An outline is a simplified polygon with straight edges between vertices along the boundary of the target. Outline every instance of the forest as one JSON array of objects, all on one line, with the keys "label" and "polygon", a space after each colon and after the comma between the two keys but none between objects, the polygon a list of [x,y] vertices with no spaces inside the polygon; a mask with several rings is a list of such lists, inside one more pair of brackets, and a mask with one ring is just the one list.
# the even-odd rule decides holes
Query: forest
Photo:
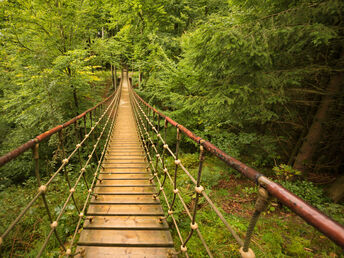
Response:
[{"label": "forest", "polygon": [[[344,215],[344,2],[339,0],[173,0],[169,1],[157,0],[0,0],[0,157],[41,133],[78,115],[108,96],[117,88],[122,69],[129,69],[135,90],[143,99],[201,137],[210,141],[225,152],[270,177],[343,225]],[[341,249],[299,219],[276,200],[262,218],[259,235],[254,239],[258,257],[267,252],[272,257],[342,257]],[[239,230],[247,227],[245,208],[254,206],[253,198],[257,187],[210,156],[207,161],[205,174],[212,198],[218,203],[224,202],[221,208]],[[10,218],[19,212],[24,200],[13,198],[15,192],[27,197],[36,191],[32,153],[27,152],[0,169],[0,205],[6,207],[0,211],[0,234],[5,230]],[[26,219],[18,230],[14,232],[0,249],[0,257],[30,257],[36,255],[40,245],[39,239],[46,234],[46,228],[37,225],[34,233],[24,229],[35,222]],[[236,246],[230,242],[230,238],[212,230],[213,225],[205,210],[201,215],[202,219],[209,222],[205,229],[214,249],[221,250],[217,257],[232,257]],[[57,138],[53,136],[41,147],[42,177],[48,176],[56,168],[59,157]],[[192,167],[197,168],[198,153],[195,143],[186,140],[182,148],[182,159]],[[56,242],[48,244],[49,257],[59,257],[61,252]],[[206,257],[206,253],[197,253],[198,241],[190,243],[190,257]],[[72,222],[65,218],[66,230],[60,232],[66,242],[70,238]],[[288,236],[281,230],[273,231],[271,225],[289,226]],[[240,196],[242,202],[233,201],[228,195]],[[39,208],[33,212],[40,216]],[[51,201],[58,203],[57,197]]]}]

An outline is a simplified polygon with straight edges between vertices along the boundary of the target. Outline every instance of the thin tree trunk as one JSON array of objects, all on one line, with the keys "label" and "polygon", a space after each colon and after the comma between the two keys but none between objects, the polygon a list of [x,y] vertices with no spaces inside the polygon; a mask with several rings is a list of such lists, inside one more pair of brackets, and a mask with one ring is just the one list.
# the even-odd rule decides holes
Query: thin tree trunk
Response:
[{"label": "thin tree trunk", "polygon": [[139,69],[139,88],[141,88],[142,78],[142,73]]},{"label": "thin tree trunk", "polygon": [[139,75],[139,81],[142,82],[143,78],[143,74],[140,70]]},{"label": "thin tree trunk", "polygon": [[294,162],[298,151],[299,150],[302,143],[303,138],[304,138],[306,133],[307,133],[305,129],[303,129],[299,137],[298,136],[298,140],[293,149],[291,155],[290,153],[289,159],[287,165],[291,166]]},{"label": "thin tree trunk", "polygon": [[80,114],[79,113],[79,106],[78,101],[76,88],[72,85],[71,86],[73,90],[73,94],[74,102],[76,109],[76,115]]},{"label": "thin tree trunk", "polygon": [[[314,117],[313,122],[301,147],[295,159],[294,168],[301,171],[306,172],[310,165],[314,154],[316,150],[317,144],[321,139],[322,133],[322,127],[323,123],[327,120],[327,114],[331,103],[334,99],[335,94],[339,92],[341,84],[343,83],[344,73],[340,72],[333,76],[330,80],[327,89],[327,94],[323,97],[316,113]],[[340,58],[344,58],[344,51],[342,50]]]},{"label": "thin tree trunk", "polygon": [[117,69],[115,65],[114,66],[114,81],[115,91],[117,88]]},{"label": "thin tree trunk", "polygon": [[111,71],[112,84],[112,88],[115,89],[115,78],[114,73],[113,66],[111,63],[110,67]]},{"label": "thin tree trunk", "polygon": [[79,108],[77,94],[76,88],[73,86],[72,85],[73,91],[73,96],[75,105],[77,109]]},{"label": "thin tree trunk", "polygon": [[[80,114],[78,113],[79,111],[79,106],[78,102],[77,91],[74,85],[72,83],[71,86],[73,92],[73,96],[74,102],[76,109],[76,115]],[[68,73],[68,75],[71,81],[72,72],[69,66],[67,69]]]}]

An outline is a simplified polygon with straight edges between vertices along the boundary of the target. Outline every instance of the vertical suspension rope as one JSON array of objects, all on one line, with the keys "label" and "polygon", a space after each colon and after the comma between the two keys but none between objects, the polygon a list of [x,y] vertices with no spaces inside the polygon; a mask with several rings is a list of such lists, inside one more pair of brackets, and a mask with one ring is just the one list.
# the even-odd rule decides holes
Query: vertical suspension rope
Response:
[{"label": "vertical suspension rope", "polygon": [[[33,148],[33,156],[35,168],[35,174],[37,181],[38,186],[42,191],[42,195],[41,193],[42,198],[48,217],[50,223],[54,222],[53,221],[52,217],[48,204],[46,197],[46,187],[41,185],[41,180],[39,170],[39,143],[36,143],[34,147]],[[55,236],[59,243],[60,247],[64,250],[66,250],[66,249],[62,241],[57,233],[56,228],[54,231]]]},{"label": "vertical suspension rope", "polygon": [[[69,160],[65,158],[65,154],[64,143],[62,133],[62,129],[59,133],[59,138],[62,151],[62,163],[66,163],[66,167],[65,165],[63,168],[64,175],[68,185],[69,190],[72,194],[72,198],[74,205],[78,212],[80,212],[73,193],[74,193],[74,189],[72,189],[71,184],[68,173],[67,168],[67,163],[69,163]],[[79,149],[78,150],[79,152]]]}]

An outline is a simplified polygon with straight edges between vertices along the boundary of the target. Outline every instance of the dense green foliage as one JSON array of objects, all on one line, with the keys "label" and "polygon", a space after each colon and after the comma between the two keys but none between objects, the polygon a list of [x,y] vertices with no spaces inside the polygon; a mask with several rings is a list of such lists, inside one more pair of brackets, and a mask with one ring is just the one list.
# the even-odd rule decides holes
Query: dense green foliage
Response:
[{"label": "dense green foliage", "polygon": [[[96,46],[96,40],[101,22],[98,18],[100,14],[94,11],[99,8],[100,2],[89,1],[0,1],[0,78],[0,136],[0,156],[5,153],[43,132],[70,119],[100,101],[104,90],[95,84],[105,75],[98,72],[93,74],[95,66],[103,64],[104,60],[96,60],[96,54],[99,50]],[[31,172],[29,168],[32,164],[30,154],[25,154],[0,171],[0,189],[8,185],[12,182],[21,182],[28,177]],[[51,158],[52,149],[45,145],[41,154]],[[90,40],[95,42],[94,46],[90,47]],[[55,148],[53,142],[51,148]]]},{"label": "dense green foliage", "polygon": [[[343,172],[344,112],[343,70],[344,66],[343,31],[344,2],[339,0],[262,0],[174,0],[170,1],[156,0],[56,0],[52,1],[34,0],[0,0],[0,156],[42,132],[66,121],[98,102],[110,91],[110,68],[125,68],[133,71],[133,83],[139,94],[162,111],[200,136],[210,141],[231,155],[267,173],[287,188],[339,220],[343,207],[339,204],[333,204],[325,197],[322,189],[308,180],[317,173],[330,178],[329,183]],[[301,223],[278,217],[285,209],[272,206],[263,219],[255,245],[258,254],[268,251],[273,257],[286,256],[311,256],[309,249],[314,249],[314,255],[330,255],[335,248],[327,240],[313,238],[314,232]],[[3,219],[6,213],[15,216],[25,200],[12,199],[15,192],[27,197],[34,193],[32,153],[27,152],[0,169],[0,205],[9,207],[0,213],[2,225],[8,224],[10,218]],[[230,181],[238,176],[231,175],[231,170],[211,162],[205,167],[203,179],[210,195],[223,210],[227,219],[242,233],[247,227],[247,215],[222,205],[227,202],[235,207],[232,194],[249,200],[257,189],[249,185],[228,192],[228,187],[221,185],[221,181]],[[204,231],[209,232],[207,240],[226,257],[237,254],[237,246],[233,244],[230,236],[219,232],[219,220],[203,205],[199,217]],[[49,228],[38,227],[32,232],[24,231],[18,243],[18,232],[34,222],[27,217],[17,231],[11,235],[12,243],[6,242],[5,255],[10,255],[15,246],[20,253],[36,254],[40,241]],[[61,151],[58,147],[58,138],[54,136],[40,146],[41,174],[44,179],[56,168],[61,158]],[[196,171],[197,163],[195,154],[184,154],[196,150],[193,142],[183,139],[183,163]],[[181,177],[178,182],[186,195],[187,203],[191,206],[194,196],[187,178]],[[74,218],[71,212],[65,219],[65,232],[59,232],[67,242]],[[176,218],[185,232],[190,228],[185,213]],[[193,238],[189,245],[191,255],[199,255],[198,242]],[[270,219],[277,228],[293,228],[286,237],[282,231],[274,232],[269,224]],[[48,247],[51,256],[58,256],[57,244],[53,242]],[[253,203],[249,201],[239,205],[240,209],[253,209]],[[62,201],[62,196],[50,196],[51,203],[57,204]],[[37,206],[31,213],[47,221]],[[168,141],[171,146],[176,142],[170,133]],[[71,167],[78,168],[77,160],[72,160]],[[75,133],[71,128],[66,134],[67,138]],[[75,142],[70,141],[66,148],[71,148]],[[316,249],[322,244],[326,250]]]},{"label": "dense green foliage", "polygon": [[[324,130],[318,146],[314,146],[316,153],[308,166],[318,171],[341,171],[343,150],[333,145],[343,141],[343,90],[331,93],[327,90],[330,78],[343,70],[343,59],[340,59],[343,43],[343,22],[342,18],[344,7],[342,1],[266,1],[262,3],[257,1],[230,1],[229,5],[223,4],[220,11],[213,9],[204,11],[192,25],[184,28],[184,32],[178,39],[180,55],[176,56],[179,52],[171,50],[170,45],[154,41],[155,51],[150,54],[152,62],[145,67],[149,73],[143,92],[144,96],[174,117],[178,121],[236,157],[241,157],[256,167],[269,166],[277,162],[292,164],[302,141],[312,124],[313,117],[319,106],[323,95],[334,94],[331,107],[324,122]],[[202,7],[219,6],[218,3],[204,2]]]},{"label": "dense green foliage", "polygon": [[[1,140],[3,153],[36,134],[72,116],[86,107],[92,98],[92,82],[98,79],[92,72],[99,66],[115,65],[134,69],[143,75],[142,94],[181,123],[236,157],[241,158],[255,167],[271,167],[275,163],[293,164],[304,138],[308,133],[323,97],[328,94],[328,86],[332,78],[342,71],[343,20],[339,18],[343,15],[343,3],[339,1],[267,1],[263,3],[252,1],[174,1],[170,2],[129,0],[119,3],[104,1],[59,1],[55,2],[27,1],[1,1],[1,7],[1,95],[2,117],[0,126],[1,134],[6,136]],[[333,93],[331,104],[324,120],[322,133],[317,145],[310,150],[313,155],[305,163],[315,171],[339,172],[342,166],[343,149],[336,143],[343,142],[343,93],[340,89]],[[133,82],[138,84],[137,77]]]}]

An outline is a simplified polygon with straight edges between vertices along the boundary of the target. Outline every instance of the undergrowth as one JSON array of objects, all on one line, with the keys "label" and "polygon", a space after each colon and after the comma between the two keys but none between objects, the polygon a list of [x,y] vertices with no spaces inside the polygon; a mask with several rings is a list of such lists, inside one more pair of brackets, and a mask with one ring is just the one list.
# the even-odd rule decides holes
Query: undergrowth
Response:
[{"label": "undergrowth", "polygon": [[[0,252],[0,257],[17,257],[21,256],[30,257],[36,257],[43,243],[51,229],[48,215],[41,197],[39,198],[5,239],[1,247]],[[37,183],[35,179],[31,178],[22,185],[12,186],[1,192],[0,193],[0,206],[3,207],[0,211],[1,222],[0,231],[3,233],[13,220],[27,204],[37,193]],[[69,193],[69,188],[63,175],[57,177],[50,186],[49,185],[46,197],[50,212],[55,220],[61,210],[63,205],[67,198]],[[70,236],[74,233],[75,227],[79,217],[75,206],[72,200],[70,200],[63,215],[58,223],[57,233],[64,244],[68,243]],[[52,235],[44,252],[44,257],[59,257],[62,250],[59,246],[59,243],[54,235]],[[74,194],[78,207],[84,203],[87,191],[85,184],[82,180]],[[76,174],[71,174],[70,178],[73,183],[76,179]],[[42,181],[47,181],[48,178],[43,178]]]},{"label": "undergrowth", "polygon": [[[269,207],[261,216],[256,226],[253,236],[251,246],[257,257],[343,257],[342,250],[322,234],[302,220],[288,209],[273,199]],[[243,240],[250,218],[253,213],[258,187],[214,158],[207,157],[203,170],[201,183],[205,188],[207,193],[232,227]],[[218,217],[203,197],[201,197],[198,205],[196,221],[203,236],[211,251],[215,257],[239,257],[239,246]],[[276,179],[282,185],[344,225],[343,211],[344,213],[344,206],[340,204],[334,204],[325,196],[322,189],[310,182],[303,180],[289,181]],[[182,170],[178,169],[177,187],[191,212],[194,206],[195,191],[193,183]],[[173,208],[176,221],[183,238],[185,240],[190,231],[190,220],[181,202],[177,198]],[[206,251],[195,231],[187,246],[190,257],[208,257]],[[196,179],[198,169],[198,154],[185,154],[180,157],[183,164]],[[180,252],[181,243],[172,219],[167,218],[172,230],[176,250]],[[172,191],[173,187],[167,179],[164,188],[170,201],[173,196]],[[167,165],[169,173],[174,174],[174,161],[167,157]],[[161,194],[160,198],[166,213],[167,206]]]},{"label": "undergrowth", "polygon": [[[4,239],[0,247],[0,257],[36,257],[49,233],[51,230],[49,217],[41,196],[39,197],[32,206]],[[33,166],[25,166],[25,162],[20,164],[26,172],[22,176],[21,183],[15,184],[9,184],[10,180],[5,176],[15,172],[10,163],[1,168],[0,175],[0,217],[0,232],[3,233],[32,199],[37,194],[38,186],[36,178],[34,177]],[[73,195],[76,201],[76,206],[71,198],[66,206],[64,213],[58,222],[56,230],[59,237],[64,246],[68,248],[79,218],[77,208],[82,209],[88,193],[88,189],[82,177],[77,186]],[[49,140],[40,144],[40,155],[39,164],[41,179],[41,183],[45,184],[61,164],[61,148],[58,144],[57,136],[53,135]],[[46,198],[52,219],[56,220],[62,209],[70,193],[70,187],[69,187],[64,174],[64,170],[62,170],[47,187]],[[76,153],[65,167],[71,184],[74,185],[82,168],[79,162],[79,155]],[[61,257],[63,250],[54,234],[52,234],[43,253],[42,257]],[[80,156],[83,166],[88,158],[88,154],[95,142],[101,129],[96,129],[89,139],[80,149]],[[74,150],[76,142],[74,129],[65,130],[65,150],[68,155]],[[89,185],[97,166],[97,159],[94,154],[86,169],[85,178]],[[109,87],[106,87],[106,80],[99,83],[99,87],[95,90],[94,101],[99,102],[101,94],[108,95]],[[100,148],[104,145],[108,130],[106,129],[99,143],[96,152],[100,153]],[[31,152],[26,152],[24,156],[27,156],[28,164],[33,164]],[[89,120],[86,124],[87,132],[92,127]],[[78,141],[79,143],[84,129],[82,126]],[[105,116],[100,125],[101,127],[106,118]],[[46,150],[47,145],[52,148]],[[74,243],[74,247],[77,240],[77,238]]]}]

